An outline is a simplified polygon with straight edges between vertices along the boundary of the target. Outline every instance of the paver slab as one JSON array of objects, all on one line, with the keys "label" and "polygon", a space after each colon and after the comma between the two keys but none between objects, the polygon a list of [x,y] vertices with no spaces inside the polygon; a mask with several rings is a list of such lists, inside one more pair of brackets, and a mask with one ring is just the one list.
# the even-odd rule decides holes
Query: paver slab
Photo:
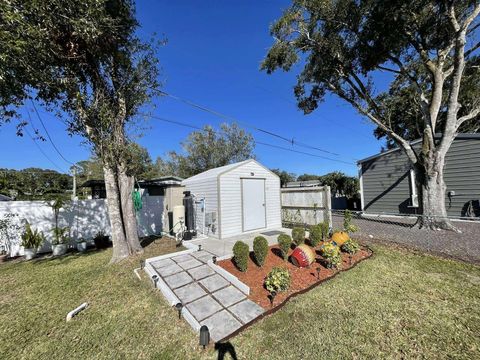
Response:
[{"label": "paver slab", "polygon": [[176,289],[174,292],[183,304],[186,304],[195,300],[207,294],[198,284],[194,283],[190,283],[190,284],[184,286]]},{"label": "paver slab", "polygon": [[193,259],[193,257],[189,254],[184,254],[176,256],[170,258],[174,261],[178,263],[180,262],[184,262]]},{"label": "paver slab", "polygon": [[170,265],[174,265],[175,263],[174,261],[168,258],[164,259],[163,259],[155,261],[151,263],[152,266],[157,269],[163,267]]},{"label": "paver slab", "polygon": [[187,270],[192,268],[197,267],[203,264],[203,263],[196,259],[192,258],[191,259],[183,262],[178,262],[178,265],[184,269]]},{"label": "paver slab", "polygon": [[212,276],[211,276],[204,279],[199,282],[210,292],[213,292],[230,284],[226,279],[221,276],[217,274]]},{"label": "paver slab", "polygon": [[207,263],[210,259],[211,261],[214,255],[209,253],[208,253],[207,254],[197,257],[197,259],[205,263]]},{"label": "paver slab", "polygon": [[222,306],[209,295],[206,296],[192,302],[186,306],[189,311],[198,321],[200,321],[208,317],[221,310]]},{"label": "paver slab", "polygon": [[184,270],[176,264],[174,263],[175,264],[169,265],[156,269],[156,270],[160,275],[164,277],[172,275],[180,272]]},{"label": "paver slab", "polygon": [[219,312],[201,322],[201,325],[205,325],[208,326],[211,336],[214,341],[218,341],[224,338],[229,335],[242,326],[242,324],[238,321],[226,310],[223,310]]},{"label": "paver slab", "polygon": [[193,280],[190,275],[189,275],[184,271],[181,272],[165,278],[165,281],[171,289],[175,289],[184,285],[191,283]]},{"label": "paver slab", "polygon": [[247,323],[259,316],[265,311],[258,305],[250,300],[247,299],[243,301],[228,308],[232,313],[244,323]]},{"label": "paver slab", "polygon": [[208,256],[211,259],[213,255],[213,254],[210,253],[206,251],[202,250],[203,251],[196,251],[191,253],[192,256],[198,259]]},{"label": "paver slab", "polygon": [[212,294],[218,302],[219,301],[224,307],[228,307],[246,298],[245,294],[244,294],[239,290],[233,286],[229,286],[225,288],[217,291]]},{"label": "paver slab", "polygon": [[201,265],[203,266],[196,267],[192,269],[188,270],[188,272],[195,280],[199,280],[211,275],[215,274],[215,272],[207,265]]}]

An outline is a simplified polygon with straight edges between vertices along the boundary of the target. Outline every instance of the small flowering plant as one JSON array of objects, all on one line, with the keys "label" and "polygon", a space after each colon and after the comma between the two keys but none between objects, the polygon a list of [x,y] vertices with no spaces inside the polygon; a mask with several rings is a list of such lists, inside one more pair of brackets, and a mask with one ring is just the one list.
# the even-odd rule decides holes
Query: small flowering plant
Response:
[{"label": "small flowering plant", "polygon": [[278,267],[274,267],[270,272],[265,279],[264,284],[266,289],[271,293],[275,292],[276,293],[283,291],[285,291],[289,288],[291,281],[291,277],[290,273],[287,268]]},{"label": "small flowering plant", "polygon": [[322,256],[325,260],[327,268],[331,268],[338,267],[342,260],[340,252],[340,248],[332,242],[328,242],[323,245],[320,250]]},{"label": "small flowering plant", "polygon": [[350,239],[349,239],[341,246],[341,250],[351,255],[352,255],[356,253],[360,250],[360,247],[358,243]]}]

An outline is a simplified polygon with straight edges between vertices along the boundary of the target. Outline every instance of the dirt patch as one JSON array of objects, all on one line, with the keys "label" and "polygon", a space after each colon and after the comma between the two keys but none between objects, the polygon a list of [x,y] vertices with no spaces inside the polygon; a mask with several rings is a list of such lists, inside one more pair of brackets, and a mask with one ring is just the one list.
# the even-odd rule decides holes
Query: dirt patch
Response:
[{"label": "dirt patch", "polygon": [[[278,306],[288,298],[294,294],[311,287],[315,284],[330,278],[340,271],[349,269],[360,261],[371,256],[372,252],[366,248],[363,248],[353,256],[342,252],[342,264],[340,269],[328,269],[321,264],[322,259],[317,249],[316,252],[316,260],[310,267],[304,268],[295,267],[290,261],[285,261],[280,257],[280,248],[276,245],[270,247],[264,266],[260,268],[253,260],[253,256],[249,257],[248,268],[245,273],[239,271],[236,267],[232,259],[224,260],[217,264],[235,276],[241,281],[250,287],[250,293],[249,298],[261,306],[265,309],[271,309],[271,305],[268,291],[264,288],[264,279],[273,267],[285,267],[290,271],[291,277],[291,284],[289,290],[277,294],[274,301],[274,307]],[[317,267],[320,270],[317,278]]]}]

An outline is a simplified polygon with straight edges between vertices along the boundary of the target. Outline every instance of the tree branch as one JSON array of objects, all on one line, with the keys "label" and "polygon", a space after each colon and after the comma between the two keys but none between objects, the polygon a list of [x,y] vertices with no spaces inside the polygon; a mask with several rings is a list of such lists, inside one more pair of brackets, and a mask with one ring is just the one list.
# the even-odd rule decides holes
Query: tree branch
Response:
[{"label": "tree branch", "polygon": [[469,113],[468,114],[461,117],[457,120],[457,128],[465,122],[476,117],[476,116],[480,115],[480,106],[474,109]]},{"label": "tree branch", "polygon": [[360,112],[360,113],[368,118],[376,125],[386,133],[402,148],[403,148],[412,163],[415,164],[418,162],[418,157],[417,155],[409,143],[409,142],[393,131],[390,127],[386,126],[383,122],[367,110],[362,107],[359,103],[355,101],[345,94],[343,90],[337,87],[331,83],[328,83],[329,88],[336,94],[343,99],[349,103]]}]

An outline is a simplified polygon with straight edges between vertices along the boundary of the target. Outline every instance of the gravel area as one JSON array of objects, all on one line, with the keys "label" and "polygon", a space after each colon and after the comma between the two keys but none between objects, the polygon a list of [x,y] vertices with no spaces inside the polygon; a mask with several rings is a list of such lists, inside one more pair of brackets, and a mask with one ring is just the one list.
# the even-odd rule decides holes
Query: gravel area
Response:
[{"label": "gravel area", "polygon": [[[450,231],[432,231],[420,229],[415,225],[417,219],[413,218],[387,217],[354,217],[351,222],[361,228],[354,236],[360,239],[367,241],[372,241],[391,242],[412,248],[440,255],[480,264],[480,221],[455,221],[454,224],[462,233],[457,233]],[[343,214],[332,214],[333,226],[334,229],[342,228],[343,224]]]}]

